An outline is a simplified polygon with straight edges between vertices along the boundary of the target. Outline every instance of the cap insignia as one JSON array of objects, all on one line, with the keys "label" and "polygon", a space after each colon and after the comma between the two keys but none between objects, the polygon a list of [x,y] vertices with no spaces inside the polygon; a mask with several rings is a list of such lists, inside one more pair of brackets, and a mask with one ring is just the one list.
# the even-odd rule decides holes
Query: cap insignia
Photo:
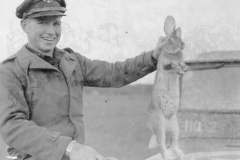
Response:
[{"label": "cap insignia", "polygon": [[42,0],[48,3],[50,3],[54,0]]}]

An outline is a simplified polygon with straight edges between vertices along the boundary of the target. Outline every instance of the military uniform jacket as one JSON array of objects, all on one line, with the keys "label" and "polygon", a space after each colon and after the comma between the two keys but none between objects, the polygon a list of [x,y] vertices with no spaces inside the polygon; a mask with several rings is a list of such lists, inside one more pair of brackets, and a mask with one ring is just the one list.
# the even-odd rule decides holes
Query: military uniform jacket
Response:
[{"label": "military uniform jacket", "polygon": [[74,139],[79,143],[84,144],[84,139],[83,102],[82,98],[83,86],[102,87],[121,87],[130,83],[152,72],[156,69],[151,59],[152,51],[143,53],[135,58],[130,58],[123,62],[108,63],[108,62],[96,60],[90,60],[78,53],[71,51],[61,50],[55,47],[55,52],[59,52],[60,54],[64,54],[59,63],[59,69],[54,67],[36,55],[32,53],[23,46],[21,50],[0,64],[0,129],[2,138],[6,144],[24,154],[32,156],[31,159],[52,160],[68,159],[64,155],[66,149],[71,140]]}]

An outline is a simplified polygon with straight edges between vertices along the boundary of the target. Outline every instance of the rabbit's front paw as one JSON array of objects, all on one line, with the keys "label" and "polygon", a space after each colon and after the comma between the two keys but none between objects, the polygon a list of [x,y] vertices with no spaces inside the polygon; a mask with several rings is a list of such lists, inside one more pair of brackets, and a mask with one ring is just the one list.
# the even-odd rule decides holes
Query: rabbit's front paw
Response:
[{"label": "rabbit's front paw", "polygon": [[185,72],[181,67],[177,67],[176,70],[175,70],[178,75],[184,75],[185,73]]},{"label": "rabbit's front paw", "polygon": [[187,65],[183,65],[182,68],[183,71],[186,72],[190,69],[189,68]]},{"label": "rabbit's front paw", "polygon": [[183,71],[186,72],[190,69],[189,68],[184,62],[180,62],[179,64]]}]

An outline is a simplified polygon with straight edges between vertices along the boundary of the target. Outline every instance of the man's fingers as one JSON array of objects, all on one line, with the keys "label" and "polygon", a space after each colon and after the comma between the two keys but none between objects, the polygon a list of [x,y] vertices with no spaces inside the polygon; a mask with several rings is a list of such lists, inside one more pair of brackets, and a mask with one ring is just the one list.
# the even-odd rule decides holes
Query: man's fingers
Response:
[{"label": "man's fingers", "polygon": [[166,37],[160,36],[159,39],[160,42],[166,42]]},{"label": "man's fingers", "polygon": [[167,42],[167,41],[164,37],[161,41],[161,45],[164,46]]},{"label": "man's fingers", "polygon": [[157,49],[160,49],[166,44],[167,40],[166,42],[166,37],[160,36],[162,37],[159,37],[157,45]]},{"label": "man's fingers", "polygon": [[165,41],[165,37],[161,36],[160,35],[159,39],[161,42]]}]

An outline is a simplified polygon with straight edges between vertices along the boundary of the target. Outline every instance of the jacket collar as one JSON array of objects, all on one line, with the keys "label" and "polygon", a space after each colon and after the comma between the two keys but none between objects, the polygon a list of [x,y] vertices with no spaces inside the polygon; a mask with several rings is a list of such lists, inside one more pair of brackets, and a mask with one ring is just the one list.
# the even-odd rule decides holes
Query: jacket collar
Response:
[{"label": "jacket collar", "polygon": [[[28,69],[48,69],[57,70],[56,68],[41,58],[36,55],[32,53],[24,46],[17,52],[17,54],[16,55],[20,66],[21,66],[25,73],[28,74]],[[63,56],[60,63],[60,66],[62,62],[64,64],[63,67],[64,68],[68,65],[72,66],[72,67],[74,66],[72,65],[76,66],[75,62],[76,63],[74,58],[67,52],[63,50],[61,50],[57,48],[55,48],[56,53],[57,52],[61,52],[59,53],[64,55]],[[75,63],[71,65],[67,63]],[[68,62],[63,62],[66,61]]]},{"label": "jacket collar", "polygon": [[45,55],[33,49],[27,44],[25,46],[26,50],[27,49],[31,52],[37,55],[42,58],[46,57],[50,57],[52,60],[53,56],[53,52],[50,52],[50,55]]}]

